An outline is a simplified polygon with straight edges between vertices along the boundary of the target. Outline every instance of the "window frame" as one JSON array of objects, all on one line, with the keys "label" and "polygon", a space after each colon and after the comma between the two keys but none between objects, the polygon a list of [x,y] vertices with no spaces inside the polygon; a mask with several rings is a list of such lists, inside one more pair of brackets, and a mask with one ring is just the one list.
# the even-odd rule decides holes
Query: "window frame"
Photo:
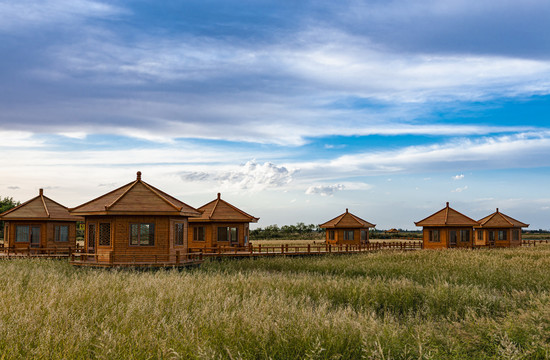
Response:
[{"label": "window frame", "polygon": [[[54,228],[54,242],[58,242],[65,243],[69,242],[69,225],[55,225]],[[64,240],[61,240],[61,229],[64,228],[66,229],[65,238]]]},{"label": "window frame", "polygon": [[[129,223],[128,233],[129,235],[129,247],[155,247],[155,223],[143,222],[138,223]],[[148,235],[147,233],[148,240],[148,244],[143,244],[141,238],[143,234],[143,226],[148,225]],[[132,244],[132,226],[137,226],[137,244]]]},{"label": "window frame", "polygon": [[[185,244],[185,233],[184,235],[185,229],[185,224],[183,223],[175,223],[174,226],[174,245],[177,246],[184,246]],[[181,235],[181,243],[179,243],[180,237],[179,235]],[[181,229],[177,228],[181,227]]]},{"label": "window frame", "polygon": [[[353,230],[343,230],[344,234],[344,241],[354,241],[354,235],[355,231]],[[350,236],[351,233],[351,238]]]},{"label": "window frame", "polygon": [[[234,226],[220,226],[218,227],[217,228],[217,242],[228,243],[233,243],[237,242],[238,244],[238,227]],[[225,234],[225,239],[220,239],[220,234]],[[232,237],[234,231],[235,236],[234,240]]]},{"label": "window frame", "polygon": [[205,227],[203,226],[195,226],[197,227],[193,227],[193,241],[196,242],[205,242],[206,240],[205,231]]},{"label": "window frame", "polygon": [[[101,221],[98,226],[98,237],[97,246],[100,247],[110,247],[112,243],[112,238],[111,223],[109,222],[105,222],[101,223]],[[108,229],[109,229],[108,233],[108,237],[109,243],[107,244],[103,244],[102,241],[102,235],[105,228],[105,225],[108,225]]]},{"label": "window frame", "polygon": [[439,229],[430,229],[428,235],[428,242],[435,243],[439,243],[441,242],[440,231]]},{"label": "window frame", "polygon": [[506,241],[508,240],[508,236],[507,236],[508,231],[506,230],[498,230],[498,234],[497,235],[498,241]]},{"label": "window frame", "polygon": [[[470,238],[470,229],[462,229],[459,231],[460,237],[460,242],[462,243],[466,243],[471,241]],[[467,234],[467,239],[465,240],[463,235],[466,234]]]},{"label": "window frame", "polygon": [[328,230],[328,239],[331,240],[335,240],[335,230]]}]

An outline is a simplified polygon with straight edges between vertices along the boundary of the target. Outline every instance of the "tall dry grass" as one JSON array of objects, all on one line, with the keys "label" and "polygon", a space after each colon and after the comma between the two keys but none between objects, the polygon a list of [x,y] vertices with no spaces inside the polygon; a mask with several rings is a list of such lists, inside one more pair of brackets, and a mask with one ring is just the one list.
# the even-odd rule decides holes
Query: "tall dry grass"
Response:
[{"label": "tall dry grass", "polygon": [[550,246],[517,249],[397,252],[389,251],[369,254],[307,258],[282,258],[209,262],[198,268],[185,270],[137,271],[98,270],[74,268],[62,261],[34,260],[0,261],[0,288],[3,306],[0,315],[0,354],[3,358],[84,359],[152,358],[165,359],[459,359],[550,359]]}]

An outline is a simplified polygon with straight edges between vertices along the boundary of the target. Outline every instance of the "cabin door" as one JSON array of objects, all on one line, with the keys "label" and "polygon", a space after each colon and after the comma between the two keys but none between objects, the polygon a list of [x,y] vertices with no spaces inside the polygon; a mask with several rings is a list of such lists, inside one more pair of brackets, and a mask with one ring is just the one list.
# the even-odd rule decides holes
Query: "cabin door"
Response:
[{"label": "cabin door", "polygon": [[87,247],[87,253],[91,253],[93,254],[95,253],[95,249],[96,229],[96,224],[89,224],[88,227]]},{"label": "cabin door", "polygon": [[33,226],[31,227],[30,242],[30,246],[34,248],[39,247],[40,245],[40,226]]},{"label": "cabin door", "polygon": [[450,230],[449,233],[449,247],[456,247],[457,245],[457,231],[455,230]]}]

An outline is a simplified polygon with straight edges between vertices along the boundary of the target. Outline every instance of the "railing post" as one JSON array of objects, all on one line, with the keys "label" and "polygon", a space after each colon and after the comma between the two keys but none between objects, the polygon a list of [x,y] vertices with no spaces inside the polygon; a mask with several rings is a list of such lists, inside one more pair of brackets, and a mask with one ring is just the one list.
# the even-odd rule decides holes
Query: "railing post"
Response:
[{"label": "railing post", "polygon": [[311,245],[309,243],[307,246],[307,253],[309,254],[311,249]]},{"label": "railing post", "polygon": [[283,243],[281,246],[281,253],[284,254],[285,252],[285,247]]},{"label": "railing post", "polygon": [[331,253],[332,251],[331,247],[332,249],[332,247],[330,243],[328,246],[328,252]]}]

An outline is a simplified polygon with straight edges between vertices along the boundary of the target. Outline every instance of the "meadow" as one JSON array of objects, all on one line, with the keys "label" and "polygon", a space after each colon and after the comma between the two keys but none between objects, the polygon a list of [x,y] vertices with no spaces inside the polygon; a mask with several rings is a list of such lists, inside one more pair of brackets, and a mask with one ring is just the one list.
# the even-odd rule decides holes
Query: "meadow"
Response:
[{"label": "meadow", "polygon": [[0,315],[0,358],[84,359],[348,359],[549,359],[550,353],[550,245],[515,249],[424,251],[401,252],[387,250],[369,254],[295,258],[272,258],[211,261],[193,269],[146,271],[88,269],[73,268],[66,261],[31,259],[0,261],[0,292],[2,300]]}]

